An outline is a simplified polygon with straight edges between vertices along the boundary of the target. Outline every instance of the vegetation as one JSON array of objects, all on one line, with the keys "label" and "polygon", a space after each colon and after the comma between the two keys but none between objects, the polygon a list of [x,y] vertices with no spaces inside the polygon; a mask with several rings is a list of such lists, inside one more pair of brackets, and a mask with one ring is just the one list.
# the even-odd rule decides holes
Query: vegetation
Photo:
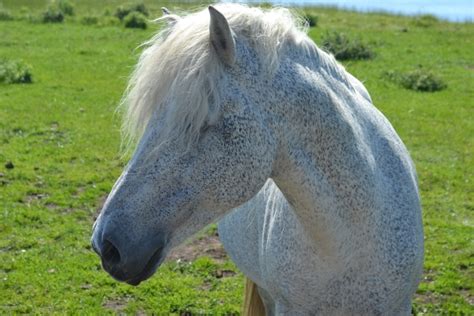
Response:
[{"label": "vegetation", "polygon": [[[147,30],[123,28],[116,17],[101,15],[107,9],[113,14],[121,1],[115,0],[102,1],[84,0],[74,2],[74,17],[69,17],[62,23],[33,23],[28,19],[16,18],[24,15],[40,17],[48,1],[3,0],[4,7],[15,19],[0,22],[0,55],[7,63],[20,59],[34,68],[34,83],[26,85],[0,83],[0,314],[152,314],[238,314],[242,300],[243,276],[227,258],[216,259],[210,252],[195,260],[173,259],[160,268],[154,277],[135,288],[115,281],[102,270],[98,258],[89,248],[91,227],[103,200],[124,166],[119,154],[119,119],[114,113],[140,50],[136,48],[158,30],[152,25]],[[318,16],[318,28],[310,28],[309,35],[320,44],[328,32],[344,32],[348,38],[361,38],[377,55],[371,60],[357,59],[345,62],[346,69],[363,81],[376,105],[389,119],[408,147],[418,171],[425,229],[425,273],[413,305],[414,313],[420,315],[474,315],[473,270],[473,229],[474,192],[472,183],[474,166],[472,153],[474,129],[472,99],[473,92],[474,25],[436,21],[427,26],[418,24],[416,18],[378,14],[362,14],[325,8],[307,11]],[[420,66],[441,77],[448,88],[434,93],[420,93],[390,82],[383,74],[391,71],[397,74],[408,74]],[[161,16],[160,7],[166,6],[173,11],[173,2],[145,1],[150,18]],[[83,25],[80,19],[85,16],[99,16],[99,23],[93,26]],[[202,233],[199,238],[207,238],[215,233],[211,230]],[[29,4],[25,14],[21,8]],[[117,22],[105,23],[110,18]]]},{"label": "vegetation", "polygon": [[60,0],[56,1],[52,0],[43,14],[42,22],[46,23],[60,23],[64,21],[65,16],[74,16],[74,7],[69,1],[65,0]]},{"label": "vegetation", "polygon": [[0,2],[0,21],[8,21],[13,19],[13,18],[9,10],[4,9],[2,6]]},{"label": "vegetation", "polygon": [[323,38],[321,46],[325,49],[333,54],[337,60],[351,60],[369,59],[374,56],[374,52],[364,43],[357,39],[352,39],[343,33],[337,32],[327,32]]},{"label": "vegetation", "polygon": [[124,21],[124,26],[128,28],[137,28],[146,29],[147,27],[147,20],[145,16],[139,12],[134,11],[136,12],[131,12],[123,19]]},{"label": "vegetation", "polygon": [[67,0],[57,0],[57,2],[54,2],[53,0],[53,4],[57,5],[57,6],[62,13],[63,11],[63,14],[69,16],[73,16],[74,14],[74,5],[70,2]]},{"label": "vegetation", "polygon": [[307,22],[310,27],[316,27],[318,22],[318,16],[310,13],[305,13],[304,16],[304,18]]},{"label": "vegetation", "polygon": [[413,24],[420,27],[430,27],[439,22],[439,19],[436,17],[432,15],[428,14],[425,14],[417,17],[413,20]]},{"label": "vegetation", "polygon": [[97,16],[85,16],[81,18],[81,23],[85,25],[95,25],[99,23],[99,17]]},{"label": "vegetation", "polygon": [[139,3],[135,4],[130,4],[123,6],[119,6],[116,11],[115,16],[121,20],[123,20],[128,16],[133,13],[139,13],[144,16],[148,16],[149,12],[147,8],[144,3]]},{"label": "vegetation", "polygon": [[0,83],[12,84],[17,83],[32,83],[32,76],[30,67],[24,63],[20,61],[12,61],[4,59],[0,59]]},{"label": "vegetation", "polygon": [[65,14],[64,16],[64,14],[58,7],[51,5],[43,13],[42,21],[45,23],[60,23],[64,21]]},{"label": "vegetation", "polygon": [[407,73],[398,73],[394,71],[389,71],[384,74],[388,79],[400,85],[405,88],[417,91],[432,92],[441,90],[446,88],[447,86],[442,79],[430,72],[426,70],[421,68]]}]

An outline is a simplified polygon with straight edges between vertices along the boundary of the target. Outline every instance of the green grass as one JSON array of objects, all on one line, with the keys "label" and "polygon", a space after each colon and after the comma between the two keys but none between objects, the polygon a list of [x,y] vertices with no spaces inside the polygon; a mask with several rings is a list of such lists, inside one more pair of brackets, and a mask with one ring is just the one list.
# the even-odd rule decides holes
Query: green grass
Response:
[{"label": "green grass", "polygon": [[[220,263],[205,257],[190,263],[167,263],[148,281],[136,288],[115,282],[100,267],[98,257],[89,249],[91,226],[101,199],[109,190],[123,168],[119,155],[119,118],[114,113],[139,52],[136,47],[155,31],[152,25],[147,30],[127,29],[121,26],[82,25],[81,16],[100,16],[107,8],[113,14],[120,1],[85,1],[74,2],[75,16],[60,24],[31,23],[26,20],[0,21],[0,55],[3,59],[23,61],[30,66],[34,82],[28,85],[0,84],[0,313],[76,314],[135,313],[238,313],[242,299],[243,281],[241,273],[218,279],[216,271],[225,269],[237,271],[231,262]],[[454,24],[426,18],[411,18],[381,14],[363,14],[317,8],[312,14],[318,15],[318,27],[310,29],[310,35],[319,45],[326,32],[338,31],[367,42],[376,53],[372,60],[344,62],[347,69],[364,82],[377,106],[390,120],[408,147],[417,166],[422,198],[426,245],[425,275],[414,302],[414,310],[421,315],[468,315],[474,313],[473,272],[474,259],[473,230],[474,66],[474,24]],[[448,88],[434,93],[408,90],[386,79],[384,72],[409,73],[421,66],[443,79]],[[32,15],[41,15],[48,1],[2,0],[4,8],[17,17],[25,5]],[[152,17],[159,15],[159,1],[146,1]],[[9,160],[15,165],[12,170],[4,166]]]}]

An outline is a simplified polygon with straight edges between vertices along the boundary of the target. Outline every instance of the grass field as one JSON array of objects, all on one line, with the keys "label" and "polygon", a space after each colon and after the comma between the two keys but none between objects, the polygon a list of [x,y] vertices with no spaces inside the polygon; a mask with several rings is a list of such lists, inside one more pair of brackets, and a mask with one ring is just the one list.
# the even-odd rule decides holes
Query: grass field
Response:
[{"label": "grass field", "polygon": [[[31,66],[33,84],[0,84],[0,314],[32,313],[37,314],[103,314],[107,313],[204,314],[239,314],[242,299],[243,277],[229,260],[211,255],[169,261],[148,281],[136,288],[116,282],[101,269],[98,257],[91,250],[89,244],[92,223],[100,205],[124,165],[119,155],[120,136],[119,131],[120,119],[114,112],[140,50],[135,48],[157,30],[151,25],[147,30],[127,29],[120,25],[83,25],[80,16],[90,15],[99,16],[108,8],[112,14],[120,1],[100,1],[84,0],[76,4],[76,15],[59,24],[43,24],[24,18],[0,22],[0,58],[23,61]],[[414,301],[414,313],[420,315],[474,315],[473,271],[474,263],[473,181],[474,115],[474,25],[448,23],[429,18],[412,18],[382,14],[362,14],[325,8],[312,10],[318,17],[318,26],[310,29],[309,35],[319,44],[327,31],[340,31],[368,43],[376,54],[372,60],[344,61],[346,68],[365,83],[376,105],[390,120],[408,147],[417,166],[422,198],[426,246],[424,278]],[[420,68],[432,71],[445,81],[447,89],[432,93],[407,90],[388,80],[384,73],[413,71]],[[46,7],[47,1],[0,0],[13,16],[38,15]],[[145,1],[154,16],[159,16],[160,1]],[[199,237],[207,238],[215,232],[211,227]]]}]

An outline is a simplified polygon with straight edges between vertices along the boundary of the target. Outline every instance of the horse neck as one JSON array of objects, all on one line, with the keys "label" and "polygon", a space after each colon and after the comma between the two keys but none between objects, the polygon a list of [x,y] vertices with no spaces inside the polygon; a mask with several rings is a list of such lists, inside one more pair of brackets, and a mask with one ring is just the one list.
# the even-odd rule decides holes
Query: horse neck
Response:
[{"label": "horse neck", "polygon": [[276,102],[272,109],[274,128],[279,138],[279,151],[274,166],[272,177],[290,203],[309,235],[317,241],[322,249],[326,248],[329,254],[336,244],[340,245],[346,238],[350,238],[352,228],[347,220],[353,210],[346,208],[345,202],[350,202],[353,194],[368,194],[350,188],[357,187],[370,171],[364,163],[367,157],[362,157],[358,146],[362,141],[356,132],[361,129],[356,119],[358,107],[357,103],[361,101],[354,88],[341,78],[334,78],[329,70],[321,68],[304,66],[301,62],[288,62],[281,66],[275,77],[272,101]]}]

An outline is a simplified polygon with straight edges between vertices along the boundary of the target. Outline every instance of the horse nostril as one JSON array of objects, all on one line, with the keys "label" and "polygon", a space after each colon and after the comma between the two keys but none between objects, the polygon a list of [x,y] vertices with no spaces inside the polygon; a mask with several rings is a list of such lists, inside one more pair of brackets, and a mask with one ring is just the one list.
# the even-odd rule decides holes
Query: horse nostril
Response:
[{"label": "horse nostril", "polygon": [[121,259],[120,254],[118,250],[110,241],[106,240],[104,240],[103,244],[102,259],[109,265],[115,265],[119,263]]}]

